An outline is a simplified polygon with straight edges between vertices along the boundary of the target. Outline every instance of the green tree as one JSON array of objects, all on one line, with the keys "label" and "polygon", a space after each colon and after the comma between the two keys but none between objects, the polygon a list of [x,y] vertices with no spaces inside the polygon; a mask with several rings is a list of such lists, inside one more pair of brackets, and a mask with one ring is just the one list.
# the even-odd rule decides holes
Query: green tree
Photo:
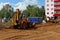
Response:
[{"label": "green tree", "polygon": [[26,17],[43,17],[43,20],[45,15],[45,10],[43,5],[41,8],[40,8],[34,5],[30,6],[32,5],[28,5],[26,10],[23,11],[23,13],[24,13]]},{"label": "green tree", "polygon": [[3,8],[0,10],[0,18],[4,18],[5,16],[6,20],[9,20],[11,17],[13,13],[11,10],[7,10]]},{"label": "green tree", "polygon": [[0,18],[3,18],[5,16],[6,12],[7,11],[3,8],[0,12]]}]

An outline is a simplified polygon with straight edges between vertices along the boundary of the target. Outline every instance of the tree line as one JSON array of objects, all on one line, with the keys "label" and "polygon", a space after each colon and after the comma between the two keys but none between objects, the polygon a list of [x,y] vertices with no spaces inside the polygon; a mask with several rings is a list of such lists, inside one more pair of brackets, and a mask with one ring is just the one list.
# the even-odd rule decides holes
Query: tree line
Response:
[{"label": "tree line", "polygon": [[40,8],[35,5],[28,5],[26,10],[23,11],[23,12],[26,16],[26,18],[31,17],[43,17],[44,20],[45,14],[45,10],[43,5],[41,8]]}]

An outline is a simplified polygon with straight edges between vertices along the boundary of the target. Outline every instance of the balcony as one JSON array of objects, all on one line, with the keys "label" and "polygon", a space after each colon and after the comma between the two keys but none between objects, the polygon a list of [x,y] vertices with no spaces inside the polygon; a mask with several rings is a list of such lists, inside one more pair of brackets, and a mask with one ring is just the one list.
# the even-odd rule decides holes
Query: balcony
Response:
[{"label": "balcony", "polygon": [[54,2],[60,2],[60,0],[54,0]]},{"label": "balcony", "polygon": [[52,16],[60,16],[60,14],[55,14]]},{"label": "balcony", "polygon": [[60,9],[54,9],[54,11],[60,11]]},{"label": "balcony", "polygon": [[54,2],[54,5],[60,5],[60,2]]},{"label": "balcony", "polygon": [[56,12],[55,10],[54,14],[60,14],[60,12]]},{"label": "balcony", "polygon": [[54,7],[54,9],[60,9],[60,5],[59,7]]},{"label": "balcony", "polygon": [[54,5],[54,7],[60,7],[60,3],[59,5]]}]

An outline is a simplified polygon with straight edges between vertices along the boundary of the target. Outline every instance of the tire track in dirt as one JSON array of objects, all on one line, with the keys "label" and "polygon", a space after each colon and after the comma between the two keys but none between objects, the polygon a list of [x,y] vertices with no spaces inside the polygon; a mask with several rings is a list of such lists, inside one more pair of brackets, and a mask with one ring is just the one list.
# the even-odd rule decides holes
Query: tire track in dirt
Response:
[{"label": "tire track in dirt", "polygon": [[[59,32],[60,32],[60,25],[57,25],[57,24],[56,25],[55,24],[53,25],[53,24],[50,24],[50,25],[46,24],[45,26],[43,25],[41,27],[38,27],[36,30],[34,29],[34,30],[13,30],[13,29],[9,30],[8,28],[7,30],[3,30],[3,32],[0,30],[0,32],[1,34],[0,34],[0,40],[60,40],[59,36],[60,37],[60,33]],[[1,32],[2,32],[2,33]]]},{"label": "tire track in dirt", "polygon": [[41,39],[51,37],[55,35],[58,35],[56,34],[58,33],[54,32],[50,31],[52,32],[46,32],[42,34],[39,34],[35,35],[37,34],[31,35],[19,35],[11,37],[4,39],[5,40],[19,40],[17,39],[24,40],[32,40],[33,39],[34,40],[38,38],[39,39]]}]

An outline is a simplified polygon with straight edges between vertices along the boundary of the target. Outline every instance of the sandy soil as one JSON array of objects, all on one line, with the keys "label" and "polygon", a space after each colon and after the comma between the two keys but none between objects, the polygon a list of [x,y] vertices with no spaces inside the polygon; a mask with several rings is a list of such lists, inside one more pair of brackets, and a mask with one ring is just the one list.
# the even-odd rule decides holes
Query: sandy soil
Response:
[{"label": "sandy soil", "polygon": [[38,28],[34,29],[24,30],[12,29],[0,29],[0,40],[60,40],[60,24],[56,24],[49,23],[45,24],[37,24],[36,27]]}]

